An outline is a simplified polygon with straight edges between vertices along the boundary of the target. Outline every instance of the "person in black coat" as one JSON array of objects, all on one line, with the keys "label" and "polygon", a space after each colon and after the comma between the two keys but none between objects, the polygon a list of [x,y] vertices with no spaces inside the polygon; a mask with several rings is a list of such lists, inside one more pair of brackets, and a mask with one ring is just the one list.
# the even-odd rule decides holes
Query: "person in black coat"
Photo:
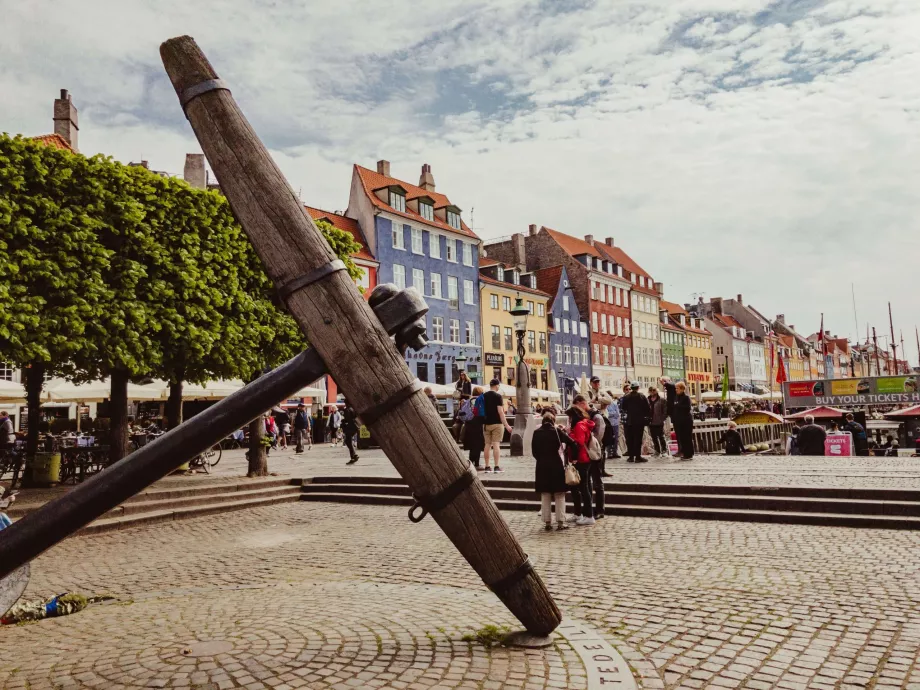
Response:
[{"label": "person in black coat", "polygon": [[[481,455],[485,446],[483,429],[484,425],[484,417],[474,413],[473,417],[465,422],[462,427],[463,445],[468,452],[469,461],[477,470],[481,470]],[[476,399],[484,392],[482,387],[477,386],[472,389],[471,405],[474,405]]]},{"label": "person in black coat", "polygon": [[693,458],[694,451],[693,444],[693,417],[692,402],[686,392],[686,385],[681,381],[676,384],[675,388],[676,392],[672,417],[675,432],[677,439],[679,456],[686,461]]},{"label": "person in black coat", "polygon": [[647,459],[642,457],[642,446],[644,431],[651,418],[651,409],[648,399],[638,391],[639,383],[633,382],[630,386],[630,393],[623,398],[621,408],[626,417],[625,426],[625,432],[627,444],[627,462],[634,462],[638,463],[647,462]]},{"label": "person in black coat", "polygon": [[565,446],[574,447],[575,443],[564,431],[556,426],[555,417],[550,411],[543,415],[541,426],[532,435],[532,454],[536,460],[535,473],[535,491],[541,494],[542,514],[546,532],[552,530],[552,504],[555,503],[556,530],[567,529],[565,514],[565,494],[570,489],[565,482]]},{"label": "person in black coat", "polygon": [[825,429],[814,423],[814,417],[809,415],[804,418],[805,424],[800,430],[798,436],[798,442],[799,454],[805,456],[825,456],[825,440],[827,436]]},{"label": "person in black coat", "polygon": [[743,440],[740,433],[737,429],[737,424],[733,421],[729,421],[727,430],[720,436],[720,443],[724,443],[726,455],[742,455],[743,451]]}]

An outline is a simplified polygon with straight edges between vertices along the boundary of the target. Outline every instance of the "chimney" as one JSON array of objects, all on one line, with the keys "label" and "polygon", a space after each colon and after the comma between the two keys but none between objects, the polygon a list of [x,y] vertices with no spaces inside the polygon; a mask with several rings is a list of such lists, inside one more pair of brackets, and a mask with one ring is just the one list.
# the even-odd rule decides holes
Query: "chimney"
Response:
[{"label": "chimney", "polygon": [[784,314],[778,314],[776,317],[775,321],[781,324],[785,324],[785,319]]},{"label": "chimney", "polygon": [[419,183],[419,187],[427,191],[435,192],[435,183],[430,165],[426,163],[422,165],[421,173]]},{"label": "chimney", "polygon": [[535,224],[530,224],[529,227],[529,235],[534,237],[537,233],[537,225]]},{"label": "chimney", "polygon": [[660,320],[662,324],[667,324],[668,322],[668,314],[666,310],[659,310],[659,314]]},{"label": "chimney", "polygon": [[605,238],[605,244],[608,246],[613,247],[614,245],[614,238],[610,237],[606,237],[608,238]]},{"label": "chimney", "polygon": [[829,330],[825,330],[824,333],[825,338],[830,338],[830,332]]},{"label": "chimney", "polygon": [[65,89],[61,89],[60,98],[54,101],[53,115],[54,125],[54,133],[59,135],[72,147],[74,151],[79,151],[78,146],[78,120],[77,109],[73,104],[69,92]]},{"label": "chimney", "polygon": [[207,173],[205,167],[205,158],[204,154],[190,153],[186,155],[183,177],[186,182],[192,187],[200,189],[207,189]]},{"label": "chimney", "polygon": [[661,282],[654,282],[653,287],[657,294],[661,297],[663,297],[663,283]]},{"label": "chimney", "polygon": [[382,159],[377,161],[377,173],[389,177],[390,175],[390,162]]},{"label": "chimney", "polygon": [[701,306],[704,302],[704,300],[702,296],[699,296],[698,299],[698,304],[701,304]]},{"label": "chimney", "polygon": [[736,300],[739,305],[743,305],[742,294],[738,294],[737,296],[737,300]]},{"label": "chimney", "polygon": [[[684,314],[680,314],[680,323],[682,327],[686,327],[686,315]],[[692,324],[692,320],[691,318],[691,322]]]},{"label": "chimney", "polygon": [[585,242],[593,246],[593,244],[594,240],[593,235],[585,235],[584,238]]},{"label": "chimney", "polygon": [[526,270],[526,259],[525,240],[523,234],[519,233],[512,234],[512,250],[513,264],[518,267]]},{"label": "chimney", "polygon": [[713,313],[721,315],[722,313],[722,297],[715,297],[710,299],[711,308]]}]

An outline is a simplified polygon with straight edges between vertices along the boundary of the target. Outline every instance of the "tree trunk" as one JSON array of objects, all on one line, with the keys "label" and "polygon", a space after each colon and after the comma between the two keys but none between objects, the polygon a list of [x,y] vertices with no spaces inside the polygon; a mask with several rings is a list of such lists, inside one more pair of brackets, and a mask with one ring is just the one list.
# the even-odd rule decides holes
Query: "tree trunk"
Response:
[{"label": "tree trunk", "polygon": [[[530,632],[546,636],[561,622],[561,614],[537,572],[531,567],[522,548],[476,475],[469,476],[469,464],[429,401],[414,388],[416,379],[380,322],[345,271],[335,271],[292,292],[285,304],[349,401],[360,411],[370,411],[391,400],[385,415],[368,424],[384,452],[418,497],[442,496],[449,487],[466,486],[445,505],[433,510],[434,519],[484,580]],[[276,286],[290,284],[337,259],[227,90],[212,89],[186,100],[185,112],[233,210]],[[178,95],[188,99],[190,90],[218,77],[191,37],[181,37],[161,44],[161,57]]]},{"label": "tree trunk", "polygon": [[248,477],[256,477],[267,476],[268,472],[267,462],[266,447],[261,443],[265,435],[265,425],[262,415],[251,421],[249,425],[249,432]]},{"label": "tree trunk", "polygon": [[33,457],[38,449],[38,440],[41,404],[41,395],[46,367],[44,363],[35,362],[25,369],[28,414],[27,427],[27,456]]},{"label": "tree trunk", "polygon": [[183,382],[181,377],[175,382],[170,381],[169,386],[169,394],[165,408],[165,427],[168,431],[178,426],[183,422],[182,411],[182,400]]},{"label": "tree trunk", "polygon": [[112,463],[122,459],[128,454],[128,421],[127,417],[129,372],[122,369],[114,369],[111,374],[110,413],[110,434],[109,443],[110,447],[109,458]]}]

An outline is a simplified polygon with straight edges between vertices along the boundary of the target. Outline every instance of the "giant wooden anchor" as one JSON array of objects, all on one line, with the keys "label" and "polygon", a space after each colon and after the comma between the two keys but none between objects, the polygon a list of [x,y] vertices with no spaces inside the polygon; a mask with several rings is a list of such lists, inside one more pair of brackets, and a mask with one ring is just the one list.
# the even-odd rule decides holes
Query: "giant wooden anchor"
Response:
[{"label": "giant wooden anchor", "polygon": [[[422,384],[411,375],[400,348],[425,344],[415,315],[405,312],[391,293],[372,294],[372,305],[365,302],[230,94],[192,38],[180,36],[161,45],[161,57],[184,110],[234,212],[286,302],[287,307],[311,343],[311,349],[76,488],[0,533],[0,578],[167,473],[309,381],[328,371],[356,408],[386,454],[413,491],[418,506],[431,515],[487,585],[532,634],[547,635],[561,622],[561,613],[528,558],[422,391]],[[396,346],[388,334],[396,334]]]}]

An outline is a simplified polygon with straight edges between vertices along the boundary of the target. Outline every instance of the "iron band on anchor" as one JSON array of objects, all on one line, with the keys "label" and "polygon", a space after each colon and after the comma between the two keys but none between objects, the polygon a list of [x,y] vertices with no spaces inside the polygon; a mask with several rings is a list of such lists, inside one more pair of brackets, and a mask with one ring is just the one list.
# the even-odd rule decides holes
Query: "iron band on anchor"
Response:
[{"label": "iron band on anchor", "polygon": [[358,414],[358,416],[364,425],[369,427],[381,418],[413,395],[423,390],[424,386],[420,380],[415,379],[406,386],[398,391],[388,399],[371,407],[365,411]]},{"label": "iron band on anchor", "polygon": [[[476,477],[470,464],[464,473],[441,491],[431,496],[421,497],[413,494],[414,504],[409,510],[408,517],[414,523],[420,523],[428,513],[439,511],[448,506],[455,498],[472,485]],[[420,515],[415,515],[415,511],[419,508],[423,509]]]},{"label": "iron band on anchor", "polygon": [[287,301],[291,294],[332,274],[347,269],[343,261],[337,259],[321,266],[305,274],[287,282],[276,289],[283,303]]},{"label": "iron band on anchor", "polygon": [[513,571],[508,575],[492,584],[486,583],[490,590],[500,596],[500,595],[525,578],[534,570],[533,562],[526,556],[525,560]]},{"label": "iron band on anchor", "polygon": [[190,87],[184,90],[180,97],[180,104],[188,119],[186,110],[187,104],[199,96],[205,93],[216,90],[223,90],[230,91],[229,87],[220,79],[213,79],[201,82]]}]

